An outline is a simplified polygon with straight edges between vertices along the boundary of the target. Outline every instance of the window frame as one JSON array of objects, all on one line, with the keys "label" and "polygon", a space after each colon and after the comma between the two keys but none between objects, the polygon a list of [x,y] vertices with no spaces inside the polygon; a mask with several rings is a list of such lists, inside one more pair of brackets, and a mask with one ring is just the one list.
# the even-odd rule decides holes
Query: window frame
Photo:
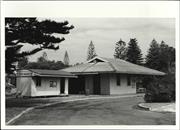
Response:
[{"label": "window frame", "polygon": [[57,81],[52,81],[52,80],[48,83],[50,83],[49,86],[51,88],[56,88],[57,86]]},{"label": "window frame", "polygon": [[37,87],[41,87],[41,77],[36,77],[36,85]]},{"label": "window frame", "polygon": [[129,74],[127,77],[127,86],[131,86],[131,76]]},{"label": "window frame", "polygon": [[116,84],[117,86],[121,86],[121,75],[120,74],[116,74]]}]

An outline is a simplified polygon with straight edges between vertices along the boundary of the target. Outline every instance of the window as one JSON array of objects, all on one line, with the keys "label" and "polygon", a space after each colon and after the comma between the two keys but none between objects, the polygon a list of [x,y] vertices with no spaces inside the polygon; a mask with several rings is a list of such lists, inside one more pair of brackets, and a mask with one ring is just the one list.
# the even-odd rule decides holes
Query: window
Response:
[{"label": "window", "polygon": [[120,74],[116,74],[116,82],[117,86],[120,86],[121,84],[121,79]]},{"label": "window", "polygon": [[50,87],[57,87],[57,82],[55,81],[50,81]]},{"label": "window", "polygon": [[136,87],[136,78],[134,77],[132,77],[131,83],[132,81],[131,85],[133,89],[134,88]]},{"label": "window", "polygon": [[36,86],[39,87],[41,86],[41,77],[36,77]]},{"label": "window", "polygon": [[131,84],[131,77],[129,75],[127,78],[127,85],[130,86]]}]

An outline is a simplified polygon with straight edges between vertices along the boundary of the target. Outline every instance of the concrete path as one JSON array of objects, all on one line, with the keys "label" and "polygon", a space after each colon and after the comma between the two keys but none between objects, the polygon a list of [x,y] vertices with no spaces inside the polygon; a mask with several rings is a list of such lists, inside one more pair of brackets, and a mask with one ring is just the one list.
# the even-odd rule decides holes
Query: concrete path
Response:
[{"label": "concrete path", "polygon": [[176,112],[175,105],[175,103],[139,103],[138,106],[142,108],[144,108],[151,111],[162,112]]}]

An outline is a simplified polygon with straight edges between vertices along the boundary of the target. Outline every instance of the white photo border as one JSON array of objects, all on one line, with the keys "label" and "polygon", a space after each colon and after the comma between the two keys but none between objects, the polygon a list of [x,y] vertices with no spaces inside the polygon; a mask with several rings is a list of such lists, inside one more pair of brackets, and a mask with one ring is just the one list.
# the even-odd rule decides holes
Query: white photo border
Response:
[{"label": "white photo border", "polygon": [[[1,1],[1,128],[4,129],[165,129],[179,129],[179,69],[179,1]],[[129,126],[125,125],[109,125],[105,126],[101,125],[73,125],[65,126],[67,125],[59,126],[53,126],[55,125],[47,126],[35,126],[37,125],[29,126],[7,126],[5,123],[5,63],[5,29],[4,31],[5,23],[5,17],[46,17],[44,18],[53,17],[71,17],[80,18],[95,17],[99,18],[103,17],[122,18],[128,17],[129,18],[175,18],[176,24],[176,39],[175,43],[176,49],[176,125],[133,125]]]}]

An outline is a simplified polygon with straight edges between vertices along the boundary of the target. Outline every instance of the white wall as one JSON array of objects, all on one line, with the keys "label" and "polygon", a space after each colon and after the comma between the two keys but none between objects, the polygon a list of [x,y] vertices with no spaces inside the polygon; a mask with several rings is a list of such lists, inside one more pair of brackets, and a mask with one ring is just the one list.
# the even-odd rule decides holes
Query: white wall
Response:
[{"label": "white wall", "polygon": [[30,77],[17,77],[16,83],[17,91],[17,95],[22,96],[31,96],[31,82],[32,78]]},{"label": "white wall", "polygon": [[[45,77],[41,77],[41,86],[36,86],[36,91],[37,89],[36,94],[36,96],[51,95],[59,95],[60,93],[60,78],[53,78]],[[50,81],[56,81],[57,82],[57,86],[55,87],[50,87]],[[33,77],[33,82],[36,83],[36,79],[34,78]]]},{"label": "white wall", "polygon": [[[132,87],[133,83],[132,81],[131,84],[131,86],[129,86],[127,84],[127,75],[120,75],[121,79],[121,85],[119,86],[116,85],[116,74],[110,74],[110,93],[111,95],[116,94],[125,94],[132,93],[136,93],[136,88],[137,87],[133,86]],[[131,81],[133,79],[133,77],[131,77]]]},{"label": "white wall", "polygon": [[[110,94],[109,83],[109,74],[100,74],[100,94],[105,95],[109,95]],[[85,89],[88,89],[89,90],[89,94],[94,94],[93,87],[94,83],[93,85],[93,75],[89,75],[85,77]]]},{"label": "white wall", "polygon": [[85,77],[85,89],[88,89],[89,90],[89,94],[93,94],[93,75],[89,75]]},{"label": "white wall", "polygon": [[36,85],[36,81],[32,78],[31,83],[31,96],[38,96],[37,93]]},{"label": "white wall", "polygon": [[[64,94],[68,94],[69,92],[68,91],[69,83],[69,79],[67,78],[65,78],[65,84],[64,88],[65,86],[64,90]],[[60,87],[61,87],[61,86],[60,85]]]},{"label": "white wall", "polygon": [[[127,75],[123,75],[119,76],[121,77],[121,85],[119,86],[116,85],[116,74],[100,74],[100,81],[101,91],[100,89],[102,96],[103,94],[108,95],[119,94],[123,94],[136,93],[136,90],[135,83],[133,84],[133,78],[131,75],[131,86],[128,86],[127,83]],[[86,76],[85,88],[87,89],[87,88],[89,89],[89,93],[92,94],[93,94],[93,75],[90,75]]]},{"label": "white wall", "polygon": [[[33,73],[31,71],[27,70],[19,70],[17,74],[18,75],[16,84],[17,88],[17,93],[21,93],[21,96],[38,96],[55,95],[59,95],[60,93],[60,83],[61,78],[47,77],[41,77],[41,86],[36,86],[36,78],[31,76]],[[68,94],[68,78],[65,78],[65,93]],[[56,87],[50,87],[50,81],[56,81],[57,83]]]},{"label": "white wall", "polygon": [[110,93],[110,80],[109,76],[111,75],[107,74],[100,74],[100,80],[101,94],[104,95],[109,95]]}]

